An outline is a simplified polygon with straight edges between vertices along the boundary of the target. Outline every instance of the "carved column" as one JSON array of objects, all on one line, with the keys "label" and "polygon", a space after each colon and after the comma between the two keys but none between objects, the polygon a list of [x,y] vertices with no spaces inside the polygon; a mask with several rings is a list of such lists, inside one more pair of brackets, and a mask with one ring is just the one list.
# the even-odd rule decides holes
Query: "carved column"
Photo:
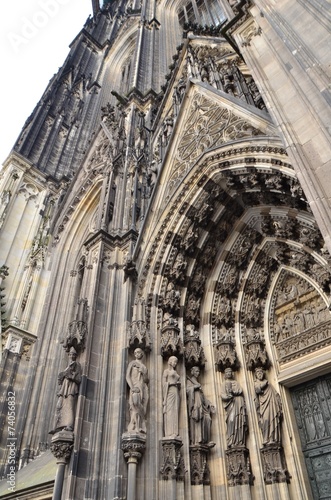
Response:
[{"label": "carved column", "polygon": [[138,463],[142,456],[145,450],[146,446],[146,438],[140,434],[125,433],[122,437],[122,445],[121,447],[123,451],[128,464],[128,473],[127,496],[127,500],[136,500],[136,483],[137,467]]},{"label": "carved column", "polygon": [[64,480],[65,468],[68,463],[70,459],[71,453],[73,448],[74,438],[73,432],[65,430],[62,430],[53,435],[50,448],[57,461],[58,467],[55,480],[52,500],[61,500],[62,494],[63,484]]}]

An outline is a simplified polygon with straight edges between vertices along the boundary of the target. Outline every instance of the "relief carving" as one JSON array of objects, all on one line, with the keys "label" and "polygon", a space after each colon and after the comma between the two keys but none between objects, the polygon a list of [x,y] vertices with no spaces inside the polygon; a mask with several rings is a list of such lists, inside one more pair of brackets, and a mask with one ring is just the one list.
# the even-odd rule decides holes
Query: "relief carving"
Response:
[{"label": "relief carving", "polygon": [[290,273],[286,273],[281,276],[277,285],[273,301],[273,305],[271,313],[271,323],[272,339],[275,344],[278,354],[281,363],[291,360],[331,343],[331,318],[329,309],[323,299],[309,282]]}]

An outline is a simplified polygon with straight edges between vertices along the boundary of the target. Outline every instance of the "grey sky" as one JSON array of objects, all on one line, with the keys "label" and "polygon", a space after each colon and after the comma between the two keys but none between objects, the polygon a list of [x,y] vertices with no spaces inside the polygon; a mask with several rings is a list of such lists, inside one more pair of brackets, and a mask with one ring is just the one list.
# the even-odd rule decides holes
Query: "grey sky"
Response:
[{"label": "grey sky", "polygon": [[26,119],[30,114],[40,98],[50,79],[63,63],[69,51],[69,45],[81,28],[92,11],[92,0],[16,0],[12,2],[5,2],[2,8],[2,24],[0,50],[1,63],[0,98],[1,119],[0,124],[0,164],[6,159]]}]

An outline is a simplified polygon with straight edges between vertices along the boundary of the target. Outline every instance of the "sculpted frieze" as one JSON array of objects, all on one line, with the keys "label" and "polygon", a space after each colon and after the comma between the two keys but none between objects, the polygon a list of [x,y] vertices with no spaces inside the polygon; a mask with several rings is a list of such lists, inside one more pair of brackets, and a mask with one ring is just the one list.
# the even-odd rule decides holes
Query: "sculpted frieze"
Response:
[{"label": "sculpted frieze", "polygon": [[308,281],[291,273],[284,273],[279,280],[273,297],[271,315],[271,335],[277,350],[280,362],[283,363],[296,358],[327,345],[331,344],[331,314],[327,305],[322,297]]}]

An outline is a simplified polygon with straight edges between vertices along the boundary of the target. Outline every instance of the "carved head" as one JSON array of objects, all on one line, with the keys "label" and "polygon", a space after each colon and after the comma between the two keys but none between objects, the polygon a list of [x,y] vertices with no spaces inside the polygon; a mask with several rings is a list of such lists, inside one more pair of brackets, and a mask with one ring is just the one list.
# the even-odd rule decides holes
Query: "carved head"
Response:
[{"label": "carved head", "polygon": [[191,371],[191,375],[196,378],[198,378],[200,374],[200,370],[199,367],[195,366],[193,367],[192,367]]},{"label": "carved head", "polygon": [[136,359],[142,359],[144,355],[144,353],[142,349],[140,348],[136,348],[134,351],[134,355]]},{"label": "carved head", "polygon": [[265,378],[265,374],[263,369],[259,367],[255,369],[255,375],[256,379],[261,380],[263,380]]},{"label": "carved head", "polygon": [[177,357],[173,356],[171,356],[168,361],[168,365],[173,367],[174,369],[177,365],[178,361]]},{"label": "carved head", "polygon": [[77,352],[74,347],[71,347],[69,353],[69,359],[73,361],[75,361],[77,357]]},{"label": "carved head", "polygon": [[233,373],[232,368],[229,368],[229,367],[225,369],[224,374],[224,375],[226,379],[233,379]]}]

